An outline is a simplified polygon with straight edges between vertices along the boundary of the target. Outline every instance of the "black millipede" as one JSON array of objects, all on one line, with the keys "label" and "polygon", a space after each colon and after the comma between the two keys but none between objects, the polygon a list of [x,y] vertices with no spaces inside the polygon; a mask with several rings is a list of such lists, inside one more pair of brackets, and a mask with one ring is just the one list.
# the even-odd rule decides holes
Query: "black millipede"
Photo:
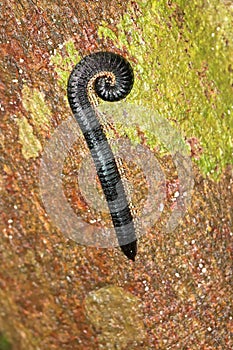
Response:
[{"label": "black millipede", "polygon": [[84,136],[94,162],[96,169],[109,209],[118,242],[124,254],[130,259],[134,261],[137,251],[137,241],[133,219],[127,199],[126,194],[114,156],[105,134],[103,126],[97,117],[93,102],[93,96],[91,96],[91,90],[100,98],[105,101],[116,102],[126,97],[132,89],[134,81],[134,76],[132,68],[128,61],[120,55],[110,52],[97,52],[84,57],[74,68],[71,73],[68,82],[67,91],[68,99],[72,112],[78,123]]}]

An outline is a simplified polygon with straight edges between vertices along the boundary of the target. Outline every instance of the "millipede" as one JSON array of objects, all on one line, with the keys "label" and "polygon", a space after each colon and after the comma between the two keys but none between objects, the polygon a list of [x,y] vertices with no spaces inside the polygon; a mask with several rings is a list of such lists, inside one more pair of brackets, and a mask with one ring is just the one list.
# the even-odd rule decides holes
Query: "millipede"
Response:
[{"label": "millipede", "polygon": [[118,167],[111,148],[108,142],[103,126],[98,118],[95,106],[96,100],[96,96],[105,101],[113,102],[119,101],[127,96],[130,92],[133,86],[134,78],[133,70],[129,62],[122,56],[112,52],[96,52],[85,57],[75,66],[71,73],[68,81],[67,92],[69,103],[74,116],[83,134],[95,165],[96,170],[108,205],[112,221],[117,237],[118,242],[124,254],[130,259],[134,261],[137,253],[137,240],[133,218]]}]

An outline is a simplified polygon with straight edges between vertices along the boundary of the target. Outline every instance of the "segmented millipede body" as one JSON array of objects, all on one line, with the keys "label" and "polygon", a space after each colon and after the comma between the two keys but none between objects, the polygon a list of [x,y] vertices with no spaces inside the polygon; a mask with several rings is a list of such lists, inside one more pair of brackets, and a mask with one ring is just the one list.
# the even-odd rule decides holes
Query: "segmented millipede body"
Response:
[{"label": "segmented millipede body", "polygon": [[68,100],[73,113],[82,131],[94,162],[101,185],[108,204],[113,224],[117,237],[120,246],[125,255],[130,259],[134,261],[137,251],[137,242],[132,214],[130,210],[125,191],[115,159],[101,124],[96,114],[92,99],[91,88],[97,96],[106,101],[118,101],[126,97],[132,89],[134,78],[133,71],[128,61],[121,56],[111,52],[98,52],[89,55],[84,58],[75,66],[70,75],[67,88]]}]

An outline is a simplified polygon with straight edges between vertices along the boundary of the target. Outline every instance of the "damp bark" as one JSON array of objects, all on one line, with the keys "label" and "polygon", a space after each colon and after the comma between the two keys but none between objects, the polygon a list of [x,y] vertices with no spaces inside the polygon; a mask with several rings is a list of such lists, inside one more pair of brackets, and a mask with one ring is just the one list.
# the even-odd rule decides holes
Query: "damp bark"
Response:
[{"label": "damp bark", "polygon": [[[199,162],[194,167],[195,185],[191,205],[181,225],[169,235],[164,232],[163,226],[177,197],[178,185],[176,170],[170,156],[166,154],[153,142],[148,146],[147,141],[151,137],[139,131],[134,136],[140,143],[152,148],[160,163],[165,169],[167,198],[163,215],[141,240],[137,261],[133,264],[129,263],[118,249],[99,249],[79,245],[65,237],[50,220],[42,203],[38,185],[38,175],[41,153],[45,144],[59,125],[70,116],[63,83],[67,73],[75,60],[95,51],[111,50],[131,59],[140,68],[138,57],[129,51],[127,41],[132,42],[132,33],[139,38],[142,31],[137,19],[148,23],[148,17],[142,17],[143,9],[150,5],[153,13],[165,18],[163,30],[166,35],[155,42],[169,46],[169,58],[178,46],[183,53],[190,48],[182,46],[182,35],[193,32],[194,28],[189,28],[190,20],[182,7],[182,1],[166,2],[90,1],[26,1],[12,2],[5,0],[0,5],[1,24],[0,39],[2,45],[0,65],[0,124],[1,169],[0,178],[1,199],[0,278],[0,332],[13,349],[98,349],[103,344],[114,342],[107,310],[115,316],[114,324],[119,331],[122,326],[121,315],[125,315],[124,336],[116,346],[123,349],[130,343],[131,349],[147,349],[190,348],[194,349],[233,348],[231,335],[232,329],[232,230],[233,184],[232,164],[221,163],[218,181],[202,173]],[[78,189],[75,171],[83,151],[75,144],[64,166],[64,191],[75,212],[82,213],[86,222],[91,219],[88,206]],[[200,70],[191,69],[195,81],[200,82],[207,101],[218,102],[219,92],[209,80],[207,62],[203,62]],[[197,158],[201,155],[208,166],[208,160],[205,147],[199,144],[202,126],[199,121],[188,137],[193,153]],[[211,22],[228,49],[231,44],[228,31],[224,30],[222,21],[217,23],[213,14]],[[221,114],[217,137],[229,135],[226,124],[227,116]],[[226,6],[230,34],[232,29],[232,4],[224,0],[220,6]],[[168,32],[176,27],[177,33],[173,49],[165,39]],[[127,344],[127,335],[131,340],[135,334],[131,326],[134,321],[141,338]],[[194,1],[199,19],[203,1]],[[169,119],[178,127],[185,119],[175,121],[172,114]],[[179,85],[179,76],[167,79]],[[155,87],[154,94],[161,99],[159,87]],[[96,295],[100,303],[99,308],[92,302]],[[227,69],[229,80],[232,74],[231,62]],[[130,325],[125,320],[127,309],[129,314]],[[146,46],[146,42],[141,42],[137,50]],[[144,83],[142,93],[150,88]],[[148,60],[142,70],[148,71]],[[100,34],[100,25],[107,29]],[[179,95],[180,104],[185,96]],[[160,27],[156,21],[152,25]],[[93,310],[95,317],[90,319]],[[103,305],[107,308],[101,313]],[[106,304],[106,298],[112,302]]]}]

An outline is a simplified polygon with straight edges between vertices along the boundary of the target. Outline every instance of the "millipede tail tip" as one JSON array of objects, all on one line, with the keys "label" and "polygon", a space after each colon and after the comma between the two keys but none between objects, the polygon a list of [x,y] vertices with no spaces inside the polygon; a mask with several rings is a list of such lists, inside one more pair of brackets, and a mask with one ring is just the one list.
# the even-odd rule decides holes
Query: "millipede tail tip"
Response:
[{"label": "millipede tail tip", "polygon": [[133,261],[135,261],[135,259],[137,252],[137,240],[134,241],[128,244],[120,246],[121,249],[126,256],[128,258]]}]

